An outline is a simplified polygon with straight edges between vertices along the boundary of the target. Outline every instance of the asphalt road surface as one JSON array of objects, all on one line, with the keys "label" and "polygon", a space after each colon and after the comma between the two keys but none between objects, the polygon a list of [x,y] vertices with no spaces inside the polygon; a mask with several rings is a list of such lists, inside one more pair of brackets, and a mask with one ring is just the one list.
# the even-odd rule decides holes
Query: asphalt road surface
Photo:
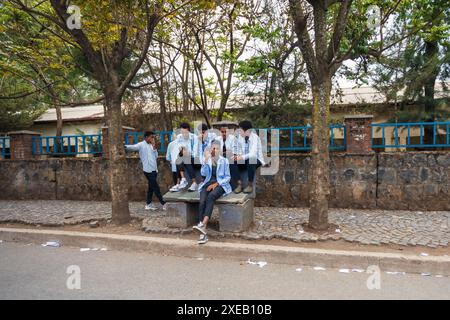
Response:
[{"label": "asphalt road surface", "polygon": [[[380,289],[369,290],[367,286],[368,273],[342,273],[334,269],[317,271],[310,267],[276,264],[270,263],[262,267],[244,262],[221,260],[195,259],[152,255],[140,252],[98,251],[81,252],[79,248],[70,248],[66,247],[54,248],[23,244],[2,242],[0,246],[0,299],[450,299],[450,278],[412,274],[400,275],[391,275],[381,271],[380,282]],[[300,272],[296,268],[303,268]]]}]

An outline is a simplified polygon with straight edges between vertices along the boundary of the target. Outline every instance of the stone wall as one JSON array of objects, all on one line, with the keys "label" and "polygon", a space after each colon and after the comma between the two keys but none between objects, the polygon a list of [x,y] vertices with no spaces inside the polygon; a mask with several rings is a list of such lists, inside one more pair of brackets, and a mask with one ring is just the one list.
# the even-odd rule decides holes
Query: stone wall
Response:
[{"label": "stone wall", "polygon": [[[340,208],[371,208],[425,210],[450,210],[450,152],[421,152],[419,153],[385,153],[364,155],[344,154],[333,154],[331,158],[331,183],[330,206]],[[79,200],[109,200],[108,160],[99,158],[77,159],[67,158],[44,160],[0,160],[0,199],[56,199]],[[309,186],[311,179],[311,161],[309,155],[281,155],[279,172],[273,176],[258,176],[256,206],[297,207],[306,207],[309,201]],[[130,189],[130,199],[141,201],[145,199],[146,181],[137,158],[128,158]],[[162,157],[159,161],[159,180],[163,192],[167,191],[171,181],[171,174],[169,165]]]}]

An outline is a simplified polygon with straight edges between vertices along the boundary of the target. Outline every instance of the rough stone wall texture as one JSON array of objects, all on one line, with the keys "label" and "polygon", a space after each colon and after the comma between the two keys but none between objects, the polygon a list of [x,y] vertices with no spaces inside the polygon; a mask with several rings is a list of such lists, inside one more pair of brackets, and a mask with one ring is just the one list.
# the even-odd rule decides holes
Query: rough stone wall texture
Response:
[{"label": "rough stone wall texture", "polygon": [[[333,154],[331,158],[331,179],[330,206],[338,208],[369,208],[425,210],[450,210],[450,152],[418,152],[416,153],[385,153],[366,155]],[[97,158],[81,159],[66,158],[66,159],[32,160],[0,160],[0,199],[55,199],[78,200],[109,200],[110,195],[109,190],[108,163],[106,159]],[[308,207],[311,175],[309,155],[303,155],[284,155],[280,157],[280,171],[274,176],[258,176],[256,206],[291,207]],[[128,158],[130,200],[144,201],[147,186],[147,182],[142,172],[138,158]],[[160,157],[158,178],[162,192],[166,192],[171,183],[170,165]]]}]

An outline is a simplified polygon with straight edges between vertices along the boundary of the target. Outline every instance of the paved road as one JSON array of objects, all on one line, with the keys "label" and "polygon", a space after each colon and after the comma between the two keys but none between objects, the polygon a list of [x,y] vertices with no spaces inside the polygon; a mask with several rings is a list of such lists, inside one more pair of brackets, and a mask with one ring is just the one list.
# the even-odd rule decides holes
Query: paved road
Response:
[{"label": "paved road", "polygon": [[[317,299],[321,298],[334,299],[450,299],[450,278],[427,277],[419,275],[395,275],[381,274],[381,290],[367,290],[366,281],[369,275],[365,273],[340,273],[336,270],[317,271],[307,267],[300,272],[295,270],[301,266],[270,264],[263,267],[235,261],[217,260],[205,260],[151,255],[143,253],[108,251],[96,251],[80,252],[80,248],[55,248],[4,242],[0,244],[0,299]],[[65,272],[70,265],[79,265],[81,272],[80,290],[69,290],[66,285],[69,275]],[[76,285],[76,280],[69,283]]]}]

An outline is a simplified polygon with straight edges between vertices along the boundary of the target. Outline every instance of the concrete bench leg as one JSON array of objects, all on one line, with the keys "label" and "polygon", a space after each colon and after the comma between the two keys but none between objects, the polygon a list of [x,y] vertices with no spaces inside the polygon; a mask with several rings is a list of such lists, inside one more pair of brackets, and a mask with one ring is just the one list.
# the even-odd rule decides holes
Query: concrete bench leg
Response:
[{"label": "concrete bench leg", "polygon": [[254,199],[248,199],[245,203],[241,204],[222,204],[218,205],[219,209],[219,225],[220,231],[227,232],[240,232],[248,230],[252,223],[254,219]]},{"label": "concrete bench leg", "polygon": [[167,222],[168,227],[177,228],[187,228],[193,225],[198,223],[198,213],[197,215],[198,208],[198,204],[181,202],[167,202],[167,212],[166,216]]}]

